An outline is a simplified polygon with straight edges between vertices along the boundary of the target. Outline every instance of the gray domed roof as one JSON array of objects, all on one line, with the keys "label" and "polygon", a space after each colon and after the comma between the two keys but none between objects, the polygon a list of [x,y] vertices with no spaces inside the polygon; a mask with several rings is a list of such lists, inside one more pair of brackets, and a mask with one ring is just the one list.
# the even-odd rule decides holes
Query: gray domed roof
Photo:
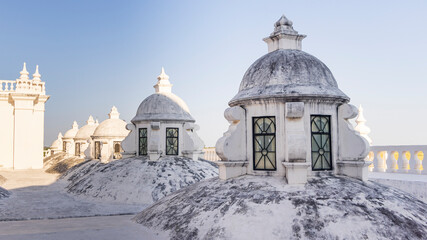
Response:
[{"label": "gray domed roof", "polygon": [[292,49],[278,49],[263,56],[253,63],[246,72],[241,82],[238,94],[230,101],[229,105],[236,105],[239,101],[267,98],[281,98],[294,99],[298,97],[309,98],[330,98],[345,102],[349,101],[349,97],[344,94],[338,87],[336,80],[327,66],[314,56],[300,50]]},{"label": "gray domed roof", "polygon": [[173,93],[162,92],[153,94],[144,99],[138,108],[136,115],[131,121],[133,123],[141,121],[186,121],[193,122],[195,121],[191,115],[190,115],[188,107],[184,101]]}]

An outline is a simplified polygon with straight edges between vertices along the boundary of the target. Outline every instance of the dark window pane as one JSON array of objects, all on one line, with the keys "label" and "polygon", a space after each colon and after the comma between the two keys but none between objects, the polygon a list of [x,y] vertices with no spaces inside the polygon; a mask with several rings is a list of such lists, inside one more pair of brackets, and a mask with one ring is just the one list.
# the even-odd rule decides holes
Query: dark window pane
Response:
[{"label": "dark window pane", "polygon": [[312,170],[332,170],[331,139],[330,141],[331,136],[330,127],[330,116],[311,116],[311,142]]},{"label": "dark window pane", "polygon": [[178,137],[179,133],[178,132],[178,128],[166,128],[166,155],[178,155],[178,151],[179,141]]},{"label": "dark window pane", "polygon": [[147,136],[147,128],[139,128],[139,155],[147,155]]},{"label": "dark window pane", "polygon": [[253,151],[254,149],[253,158],[253,164],[254,170],[276,170],[276,149],[275,134],[276,130],[275,121],[275,117],[253,117]]}]

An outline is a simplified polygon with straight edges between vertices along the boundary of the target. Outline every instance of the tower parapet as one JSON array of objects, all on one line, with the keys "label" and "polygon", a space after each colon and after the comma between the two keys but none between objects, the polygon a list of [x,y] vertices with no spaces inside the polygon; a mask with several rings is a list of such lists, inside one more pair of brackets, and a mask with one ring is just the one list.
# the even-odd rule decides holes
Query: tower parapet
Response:
[{"label": "tower parapet", "polygon": [[0,123],[4,130],[0,137],[0,152],[2,152],[2,158],[0,158],[0,168],[23,169],[38,169],[43,167],[43,156],[44,120],[45,102],[50,98],[46,94],[45,87],[45,83],[41,81],[41,76],[37,67],[32,79],[30,79],[25,62],[19,77],[15,80],[0,80],[0,111],[3,115],[0,119]]}]

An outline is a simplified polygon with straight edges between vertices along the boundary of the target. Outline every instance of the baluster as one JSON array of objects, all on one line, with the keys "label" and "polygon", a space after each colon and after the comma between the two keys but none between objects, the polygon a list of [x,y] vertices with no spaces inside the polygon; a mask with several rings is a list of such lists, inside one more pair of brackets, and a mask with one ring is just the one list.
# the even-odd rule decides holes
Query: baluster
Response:
[{"label": "baluster", "polygon": [[424,157],[424,153],[421,151],[417,151],[415,152],[414,153],[414,168],[413,168],[415,173],[420,174],[422,173],[423,169],[423,167],[422,162]]},{"label": "baluster", "polygon": [[374,162],[373,164],[374,156],[374,152],[372,151],[371,150],[365,160],[368,162],[372,162],[371,163],[368,167],[368,169],[371,173],[374,169]]},{"label": "baluster", "polygon": [[401,171],[399,172],[408,173],[409,173],[410,167],[410,166],[409,162],[411,157],[411,153],[408,151],[403,151],[402,154],[402,164]]},{"label": "baluster", "polygon": [[394,173],[398,172],[399,168],[398,164],[399,152],[397,151],[392,151],[390,155],[390,162],[389,160],[390,167],[388,172],[392,172]]},{"label": "baluster", "polygon": [[378,164],[377,166],[378,172],[386,172],[387,168],[387,159],[388,155],[387,151],[379,151],[377,154],[377,160]]}]

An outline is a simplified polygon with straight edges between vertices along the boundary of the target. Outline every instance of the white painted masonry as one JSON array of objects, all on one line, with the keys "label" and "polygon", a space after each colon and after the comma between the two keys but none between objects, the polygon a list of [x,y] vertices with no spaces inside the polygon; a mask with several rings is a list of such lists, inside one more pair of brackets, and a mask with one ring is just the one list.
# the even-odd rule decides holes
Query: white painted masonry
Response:
[{"label": "white painted masonry", "polygon": [[[268,53],[253,63],[246,72],[240,84],[239,92],[229,103],[230,108],[226,109],[224,116],[231,123],[228,131],[217,141],[216,150],[222,161],[218,161],[220,179],[226,179],[246,174],[255,175],[262,175],[285,176],[289,184],[306,183],[308,177],[320,171],[328,171],[335,174],[342,174],[367,181],[367,164],[364,160],[368,153],[369,143],[355,131],[348,121],[357,116],[357,109],[348,103],[350,98],[339,89],[335,79],[326,65],[312,55],[301,51],[301,40],[306,37],[293,29],[292,24],[284,15],[275,24],[274,32],[264,40],[268,45]],[[313,145],[317,137],[328,139],[314,150]],[[327,121],[323,124],[319,122],[322,129],[318,130],[314,129],[314,121]],[[316,166],[321,155],[321,167]],[[324,134],[313,135],[313,131]],[[256,121],[263,119],[261,125]]]},{"label": "white painted masonry", "polygon": [[[123,141],[124,157],[129,157],[137,155],[148,155],[149,159],[153,161],[160,159],[163,156],[168,155],[166,143],[166,132],[168,128],[174,128],[178,129],[177,140],[177,153],[172,155],[188,157],[196,160],[204,155],[203,150],[204,144],[197,134],[199,127],[192,116],[186,103],[180,98],[172,93],[172,85],[169,80],[169,77],[162,68],[161,73],[158,77],[158,83],[154,85],[155,93],[149,96],[142,101],[135,116],[127,126],[127,129],[131,131],[127,138]],[[141,129],[146,129],[147,133],[146,140],[146,146],[141,146],[139,133]]]},{"label": "white painted masonry", "polygon": [[49,98],[45,91],[45,83],[41,81],[41,76],[37,67],[32,79],[29,79],[29,75],[25,62],[23,68],[20,73],[20,77],[14,81],[8,80],[0,80],[0,124],[2,127],[2,131],[0,135],[0,151],[2,155],[0,159],[0,168],[15,169],[41,169],[43,165],[44,117],[45,103]]}]

